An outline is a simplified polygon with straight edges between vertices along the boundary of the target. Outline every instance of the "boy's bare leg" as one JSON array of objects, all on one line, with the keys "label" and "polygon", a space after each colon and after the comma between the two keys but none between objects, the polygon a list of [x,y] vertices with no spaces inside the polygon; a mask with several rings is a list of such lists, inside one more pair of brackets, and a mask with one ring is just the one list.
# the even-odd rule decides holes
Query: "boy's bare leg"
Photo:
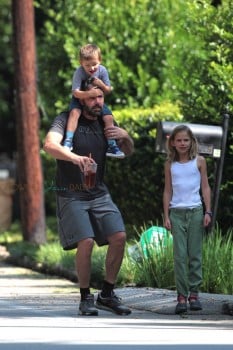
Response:
[{"label": "boy's bare leg", "polygon": [[65,136],[64,147],[65,147],[71,150],[72,150],[73,146],[73,136],[76,129],[78,125],[78,122],[81,112],[82,111],[76,108],[75,108],[70,111],[70,112],[67,124],[66,137]]}]

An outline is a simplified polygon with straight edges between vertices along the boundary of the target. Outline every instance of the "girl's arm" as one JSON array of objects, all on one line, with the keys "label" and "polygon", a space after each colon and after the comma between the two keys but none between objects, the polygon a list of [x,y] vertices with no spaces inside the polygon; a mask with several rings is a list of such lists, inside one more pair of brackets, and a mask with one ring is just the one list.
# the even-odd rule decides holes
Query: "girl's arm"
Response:
[{"label": "girl's arm", "polygon": [[204,225],[204,226],[208,226],[210,224],[211,220],[211,191],[208,180],[207,171],[207,167],[205,158],[202,156],[198,156],[198,166],[201,176],[201,190],[205,206]]},{"label": "girl's arm", "polygon": [[163,201],[164,219],[164,226],[169,230],[171,230],[171,224],[169,216],[169,207],[172,196],[172,183],[171,179],[170,162],[168,161],[165,162],[164,170],[165,178],[165,182],[163,196]]}]

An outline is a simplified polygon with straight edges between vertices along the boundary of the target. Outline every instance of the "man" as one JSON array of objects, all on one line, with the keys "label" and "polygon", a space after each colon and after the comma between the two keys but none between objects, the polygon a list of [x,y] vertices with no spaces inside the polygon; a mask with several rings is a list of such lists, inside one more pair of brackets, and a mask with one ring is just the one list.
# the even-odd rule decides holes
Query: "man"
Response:
[{"label": "man", "polygon": [[[45,139],[44,150],[57,160],[56,184],[57,194],[57,214],[60,239],[63,249],[67,250],[77,248],[76,257],[76,265],[81,297],[79,311],[80,315],[98,315],[97,308],[107,310],[122,315],[130,314],[131,310],[122,304],[114,292],[114,286],[123,258],[126,239],[125,229],[122,217],[117,207],[112,201],[108,190],[103,181],[105,166],[105,156],[107,148],[107,138],[112,138],[117,140],[118,145],[126,155],[132,154],[134,149],[133,142],[125,130],[116,126],[104,130],[101,114],[104,102],[104,94],[101,89],[92,85],[88,85],[85,90],[93,90],[93,97],[83,98],[83,108],[78,127],[75,132],[72,153],[62,146],[68,117],[68,113],[62,113],[55,119]],[[94,305],[94,295],[90,294],[91,256],[95,240],[99,246],[108,244],[105,264],[106,268],[106,273],[102,289],[97,298],[96,305]],[[93,188],[88,188],[84,183],[83,177],[84,167],[91,163],[97,163],[96,183]]]}]

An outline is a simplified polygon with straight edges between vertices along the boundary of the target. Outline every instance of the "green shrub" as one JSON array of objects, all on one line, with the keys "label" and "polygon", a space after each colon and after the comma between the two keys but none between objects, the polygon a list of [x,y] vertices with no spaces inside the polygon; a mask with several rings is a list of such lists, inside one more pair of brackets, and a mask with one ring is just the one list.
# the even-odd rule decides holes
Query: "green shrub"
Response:
[{"label": "green shrub", "polygon": [[224,236],[221,231],[221,230],[218,226],[213,233],[209,235],[204,238],[203,247],[203,284],[202,289],[211,293],[233,294],[233,233],[232,229],[228,230]]},{"label": "green shrub", "polygon": [[[147,287],[153,287],[171,289],[175,289],[174,276],[174,270],[172,240],[167,240],[165,246],[162,240],[158,241],[156,247],[149,244],[146,257],[140,242],[140,235],[146,230],[146,226],[142,226],[138,232],[135,227],[131,230],[136,232],[138,239],[128,242],[126,246],[125,254],[116,285],[118,286],[133,285]],[[42,270],[52,274],[61,272],[64,277],[71,278],[75,273],[75,250],[69,251],[63,251],[57,239],[57,233],[50,231],[50,241],[45,245],[39,247],[23,241],[19,226],[14,224],[11,232],[10,230],[0,235],[0,244],[6,246],[12,260],[21,266],[25,266]],[[233,242],[232,244],[233,233],[232,229],[227,231],[225,236],[218,226],[212,234],[205,237],[203,243],[203,277],[202,292],[211,293],[227,294],[231,295],[233,291]],[[92,257],[92,272],[91,279],[93,287],[100,288],[105,275],[105,258],[107,250],[107,246],[101,247],[94,246]],[[66,274],[64,270],[71,272]]]}]

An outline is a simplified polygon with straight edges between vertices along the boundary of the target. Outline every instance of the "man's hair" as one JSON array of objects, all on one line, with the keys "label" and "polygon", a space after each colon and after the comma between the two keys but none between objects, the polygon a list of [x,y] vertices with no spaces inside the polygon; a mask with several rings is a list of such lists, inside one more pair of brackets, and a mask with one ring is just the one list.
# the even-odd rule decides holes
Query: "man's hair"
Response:
[{"label": "man's hair", "polygon": [[99,47],[97,45],[93,44],[88,44],[81,47],[79,53],[79,59],[80,61],[85,60],[89,60],[96,56],[98,56],[99,60],[101,60],[101,51]]}]

